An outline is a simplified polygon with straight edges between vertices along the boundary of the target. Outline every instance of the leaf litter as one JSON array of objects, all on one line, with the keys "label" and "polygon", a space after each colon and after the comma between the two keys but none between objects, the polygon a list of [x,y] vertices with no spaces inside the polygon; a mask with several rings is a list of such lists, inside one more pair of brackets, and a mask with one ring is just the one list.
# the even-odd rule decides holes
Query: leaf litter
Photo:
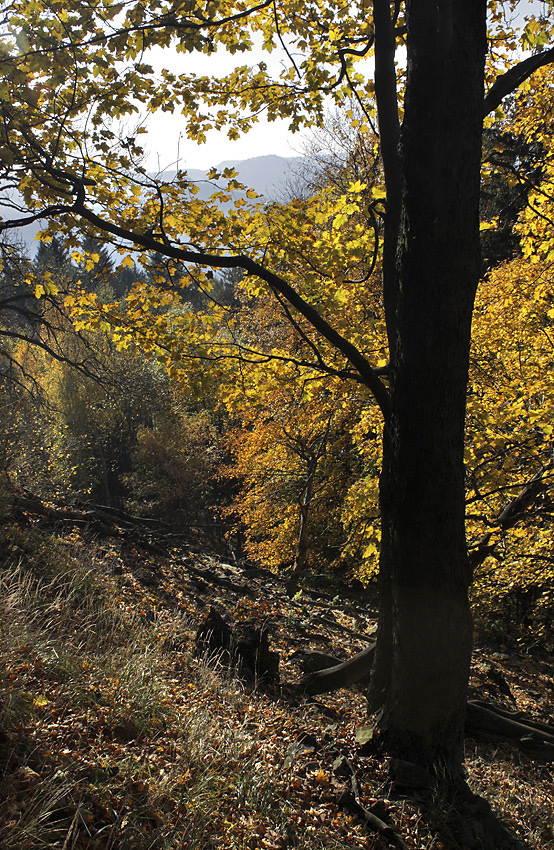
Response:
[{"label": "leaf litter", "polygon": [[[194,848],[332,850],[402,846],[424,850],[463,847],[434,813],[412,798],[393,793],[386,766],[373,746],[363,693],[352,688],[306,701],[283,689],[246,688],[224,668],[214,668],[194,653],[194,633],[211,605],[236,621],[253,621],[270,629],[272,648],[279,652],[281,683],[296,682],[301,674],[294,656],[301,649],[320,650],[343,658],[365,647],[376,622],[370,601],[306,592],[289,601],[278,577],[232,565],[181,546],[157,555],[125,540],[97,541],[78,528],[48,536],[40,528],[20,529],[6,529],[9,555],[2,567],[3,647],[0,660],[2,705],[0,717],[0,846],[5,850],[41,847],[81,850]],[[469,786],[485,796],[514,834],[514,847],[554,848],[554,777],[551,765],[534,763],[508,744],[467,740]],[[547,660],[480,649],[475,652],[472,688],[482,696],[486,684],[496,702],[548,719],[553,711],[554,685]],[[370,828],[354,807],[340,804],[355,782],[358,804],[389,829],[382,834]],[[68,600],[67,575],[73,570],[74,596]],[[46,545],[42,564],[31,554]]]}]

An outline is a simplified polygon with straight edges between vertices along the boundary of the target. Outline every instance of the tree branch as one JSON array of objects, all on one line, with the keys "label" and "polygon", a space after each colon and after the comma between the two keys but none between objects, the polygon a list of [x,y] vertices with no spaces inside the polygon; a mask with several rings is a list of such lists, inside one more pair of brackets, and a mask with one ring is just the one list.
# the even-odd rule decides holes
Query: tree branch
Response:
[{"label": "tree branch", "polygon": [[[504,532],[514,527],[537,498],[548,486],[549,482],[545,475],[551,464],[547,463],[536,472],[525,485],[522,492],[508,502],[493,522],[488,523],[494,528]],[[498,542],[491,544],[490,542],[493,532],[486,532],[469,550],[469,560],[473,571],[482,564],[488,556],[493,556]]]},{"label": "tree branch", "polygon": [[212,19],[201,17],[198,22],[190,19],[180,19],[169,14],[161,16],[150,23],[125,26],[79,41],[62,41],[53,39],[50,46],[26,51],[24,58],[58,53],[67,50],[69,46],[74,49],[85,49],[92,46],[105,44],[116,38],[120,38],[125,35],[146,34],[164,28],[174,28],[176,32],[189,30],[200,33],[205,30],[209,31],[244,19],[272,5],[275,0],[263,0],[263,2],[229,16],[217,19]]},{"label": "tree branch", "polygon": [[77,215],[94,226],[117,237],[131,242],[135,245],[171,258],[180,262],[190,262],[215,268],[241,268],[248,274],[258,277],[286,299],[312,326],[323,337],[337,350],[342,353],[362,378],[363,383],[370,389],[386,421],[389,415],[390,403],[388,391],[377,373],[358,349],[340,334],[289,284],[281,277],[265,268],[259,263],[244,255],[224,256],[188,250],[161,242],[149,234],[138,234],[103,219],[85,206],[78,198],[73,206],[64,211],[68,213]]},{"label": "tree branch", "polygon": [[511,68],[505,73],[498,77],[493,85],[489,90],[484,99],[484,116],[495,110],[500,104],[504,97],[513,92],[540,67],[554,62],[554,47],[529,57]]}]

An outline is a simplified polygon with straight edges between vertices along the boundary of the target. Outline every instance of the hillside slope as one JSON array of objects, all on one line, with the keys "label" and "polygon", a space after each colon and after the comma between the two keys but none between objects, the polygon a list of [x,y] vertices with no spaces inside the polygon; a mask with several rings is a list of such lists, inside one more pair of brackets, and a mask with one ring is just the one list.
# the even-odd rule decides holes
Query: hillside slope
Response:
[{"label": "hillside slope", "polygon": [[[401,847],[417,849],[488,847],[554,848],[553,764],[533,761],[518,748],[502,741],[466,742],[470,787],[488,798],[499,819],[490,817],[486,804],[476,796],[471,811],[445,810],[437,800],[391,780],[371,731],[362,691],[348,690],[307,700],[294,685],[314,650],[343,658],[368,645],[376,621],[370,598],[345,593],[306,590],[292,601],[285,597],[281,580],[262,571],[225,563],[145,524],[89,512],[88,520],[52,506],[38,513],[31,500],[17,504],[3,498],[0,557],[2,643],[0,657],[0,846],[5,850],[47,847],[62,850],[168,850],[172,848],[255,848],[308,850]],[[554,681],[547,661],[478,649],[474,657],[473,693],[548,722],[554,706]],[[195,634],[211,608],[235,625],[268,630],[272,652],[279,652],[279,682],[243,682],[195,645]]]}]

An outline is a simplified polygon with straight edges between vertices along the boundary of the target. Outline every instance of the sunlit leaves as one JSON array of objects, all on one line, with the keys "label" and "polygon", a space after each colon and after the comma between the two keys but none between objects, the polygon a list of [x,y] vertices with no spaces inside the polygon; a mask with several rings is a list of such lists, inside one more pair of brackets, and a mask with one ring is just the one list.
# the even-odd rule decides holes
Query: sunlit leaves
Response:
[{"label": "sunlit leaves", "polygon": [[[550,493],[552,485],[551,459],[554,410],[554,384],[552,366],[554,359],[554,337],[552,319],[549,315],[554,297],[554,277],[550,268],[519,259],[494,270],[482,285],[477,299],[468,401],[467,440],[465,460],[468,479],[468,542],[474,547],[487,535],[494,557],[486,560],[477,568],[475,592],[477,600],[500,603],[510,593],[527,593],[529,605],[551,584],[549,560],[551,545]],[[515,522],[503,527],[501,517],[503,509],[523,492],[533,476],[540,474],[543,481],[530,503],[523,505]]]},{"label": "sunlit leaves", "polygon": [[[182,115],[183,134],[201,143],[211,129],[235,138],[250,129],[260,116],[287,119],[291,130],[321,123],[326,105],[355,94],[361,113],[348,116],[354,128],[378,149],[371,127],[375,86],[360,71],[373,46],[373,22],[368,3],[308,2],[261,3],[250,9],[240,0],[177,7],[152,0],[128,4],[14,0],[10,34],[2,63],[0,143],[2,171],[22,213],[51,218],[44,238],[61,228],[85,273],[94,267],[95,257],[80,251],[78,228],[84,225],[90,238],[105,234],[116,243],[122,268],[139,268],[144,253],[158,252],[169,260],[163,274],[154,274],[148,287],[139,281],[122,303],[109,303],[76,291],[66,303],[80,329],[109,330],[118,349],[136,345],[163,363],[171,377],[188,383],[200,364],[209,363],[222,388],[220,401],[236,411],[245,397],[258,410],[282,397],[288,383],[303,382],[297,428],[310,427],[327,389],[341,411],[355,409],[346,426],[359,467],[355,484],[346,485],[341,523],[357,539],[367,576],[373,571],[379,543],[376,491],[380,423],[367,400],[336,389],[344,379],[360,380],[341,348],[305,317],[322,318],[371,365],[386,366],[388,355],[378,277],[386,194],[376,171],[371,180],[353,178],[338,191],[328,185],[284,203],[264,204],[231,173],[210,172],[211,196],[206,200],[183,171],[171,182],[156,181],[144,171],[137,127],[123,128],[156,111]],[[494,272],[485,284],[477,310],[468,417],[468,498],[475,509],[468,528],[472,542],[492,524],[499,539],[505,531],[494,526],[503,499],[512,497],[541,464],[552,432],[543,411],[550,411],[549,352],[552,293],[545,275],[553,262],[551,131],[552,82],[546,71],[527,85],[519,104],[515,128],[544,151],[544,169],[520,224],[524,261]],[[538,52],[550,41],[552,24],[547,16],[516,20],[517,2],[489,3],[488,83],[519,48]],[[155,72],[149,48],[174,46],[182,57],[221,50],[238,59],[232,70],[219,76],[198,73],[189,63]],[[189,285],[211,299],[214,269],[225,267],[249,272],[233,293],[236,301],[200,311],[186,301]],[[278,43],[283,47],[281,63],[242,54],[257,50],[271,54]],[[299,298],[288,301],[268,280],[268,269]],[[533,266],[542,276],[531,297],[527,285]],[[222,380],[230,365],[238,364],[233,381]],[[42,280],[33,291],[39,299],[48,291]],[[282,526],[292,528],[291,511],[286,508]],[[373,435],[368,445],[359,422]],[[517,543],[519,529],[508,529]]]},{"label": "sunlit leaves", "polygon": [[275,571],[291,568],[297,557],[301,512],[304,516],[307,565],[313,570],[327,570],[351,564],[348,536],[343,526],[341,511],[350,484],[356,479],[357,461],[349,427],[364,403],[363,397],[348,391],[343,383],[308,378],[301,384],[291,381],[286,382],[276,369],[269,369],[273,376],[255,404],[255,386],[252,381],[249,396],[238,409],[241,423],[229,434],[228,447],[233,462],[225,468],[224,474],[238,483],[237,495],[226,512],[245,536],[245,548],[251,559]]},{"label": "sunlit leaves", "polygon": [[[92,5],[73,0],[61,4],[54,0],[19,0],[11,4],[10,26],[12,37],[6,40],[0,87],[10,120],[4,126],[7,144],[2,146],[3,162],[22,161],[35,164],[33,191],[28,200],[36,203],[65,189],[52,183],[52,178],[81,160],[90,175],[99,152],[105,169],[104,178],[140,164],[140,148],[122,138],[117,121],[128,116],[162,111],[182,113],[186,135],[201,142],[209,129],[225,129],[232,139],[249,130],[262,110],[270,120],[288,116],[293,129],[322,119],[325,94],[342,99],[347,91],[344,68],[352,73],[357,56],[342,49],[365,44],[367,24],[365,12],[333,2],[299,9],[294,1],[274,9],[269,3],[250,8],[239,1],[176,10],[154,2],[123,4],[102,0]],[[223,77],[202,77],[192,73],[156,72],[149,60],[149,48],[176,46],[178,51],[211,53],[218,49],[233,55],[249,51],[261,34],[265,48],[271,53],[278,38],[286,39],[289,58],[296,52],[297,62],[287,61],[282,69],[269,71],[267,62],[242,64]]]}]

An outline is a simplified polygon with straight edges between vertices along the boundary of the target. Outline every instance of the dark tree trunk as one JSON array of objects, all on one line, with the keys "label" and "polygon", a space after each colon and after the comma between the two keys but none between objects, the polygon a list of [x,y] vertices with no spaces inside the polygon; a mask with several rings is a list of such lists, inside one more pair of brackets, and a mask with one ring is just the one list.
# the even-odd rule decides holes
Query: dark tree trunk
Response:
[{"label": "dark tree trunk", "polygon": [[464,475],[463,460],[465,401],[473,303],[479,275],[479,188],[486,0],[413,0],[407,2],[408,44],[407,88],[400,149],[403,179],[401,220],[397,254],[397,290],[393,308],[395,336],[391,341],[391,416],[385,428],[381,485],[382,545],[380,574],[381,614],[370,702],[384,708],[380,724],[389,749],[404,758],[424,764],[454,779],[461,775],[464,715],[471,649],[471,621],[467,592],[470,581],[464,526]]}]

